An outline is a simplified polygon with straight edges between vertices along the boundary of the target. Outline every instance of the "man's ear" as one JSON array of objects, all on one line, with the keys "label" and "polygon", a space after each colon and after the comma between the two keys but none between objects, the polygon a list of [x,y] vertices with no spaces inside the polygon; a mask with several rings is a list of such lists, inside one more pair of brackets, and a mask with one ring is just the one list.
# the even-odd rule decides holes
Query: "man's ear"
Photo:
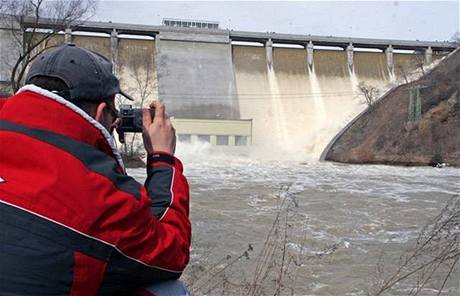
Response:
[{"label": "man's ear", "polygon": [[102,122],[103,118],[103,112],[106,107],[106,103],[105,102],[101,102],[103,103],[98,104],[96,111],[96,113],[95,120],[99,122]]}]

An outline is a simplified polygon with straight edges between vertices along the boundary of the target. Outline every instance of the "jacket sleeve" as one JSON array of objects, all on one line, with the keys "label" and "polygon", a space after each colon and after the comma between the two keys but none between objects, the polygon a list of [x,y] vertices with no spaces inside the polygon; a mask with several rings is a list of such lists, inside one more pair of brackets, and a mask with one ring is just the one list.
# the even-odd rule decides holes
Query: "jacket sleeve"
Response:
[{"label": "jacket sleeve", "polygon": [[173,256],[169,256],[165,259],[171,261],[164,264],[173,266],[180,262],[176,269],[183,270],[188,262],[189,258],[189,250],[191,242],[191,225],[189,219],[189,185],[183,173],[183,166],[179,159],[170,154],[163,152],[158,152],[148,155],[147,164],[147,178],[145,182],[145,187],[151,200],[151,209],[153,214],[158,220],[160,224],[179,240],[182,248]]},{"label": "jacket sleeve", "polygon": [[172,155],[162,152],[156,152],[148,156],[147,167],[147,178],[145,184],[142,188],[138,206],[131,213],[119,242],[116,247],[125,255],[119,260],[115,259],[112,268],[108,268],[110,272],[116,272],[125,274],[124,280],[130,278],[129,282],[142,285],[180,277],[189,260],[189,252],[191,241],[191,225],[189,219],[189,187],[186,179],[183,174],[183,167],[180,161]]}]

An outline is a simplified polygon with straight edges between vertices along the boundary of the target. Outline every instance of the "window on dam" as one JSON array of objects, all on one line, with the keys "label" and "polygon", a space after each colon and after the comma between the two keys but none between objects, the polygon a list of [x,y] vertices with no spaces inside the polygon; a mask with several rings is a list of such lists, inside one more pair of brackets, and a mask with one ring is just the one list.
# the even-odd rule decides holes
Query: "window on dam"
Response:
[{"label": "window on dam", "polygon": [[235,136],[235,146],[246,146],[247,144],[247,137],[245,136]]},{"label": "window on dam", "polygon": [[178,138],[179,142],[187,143],[191,143],[191,135],[189,134],[178,134]]},{"label": "window on dam", "polygon": [[216,138],[216,145],[229,145],[229,137],[226,135],[217,135]]},{"label": "window on dam", "polygon": [[198,135],[198,140],[202,142],[208,142],[209,144],[210,140],[210,136],[208,135]]}]

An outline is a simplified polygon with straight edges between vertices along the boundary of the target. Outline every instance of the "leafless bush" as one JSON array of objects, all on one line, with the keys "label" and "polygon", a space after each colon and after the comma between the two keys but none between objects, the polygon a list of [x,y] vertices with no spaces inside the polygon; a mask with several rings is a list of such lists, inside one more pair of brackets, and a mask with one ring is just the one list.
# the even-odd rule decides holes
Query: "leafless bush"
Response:
[{"label": "leafless bush", "polygon": [[415,52],[415,65],[419,70],[420,71],[422,76],[425,75],[425,69],[426,59],[424,53],[424,52],[419,50]]},{"label": "leafless bush", "polygon": [[294,258],[291,255],[288,251],[288,247],[292,234],[292,223],[294,216],[298,213],[294,209],[298,207],[298,202],[295,195],[289,192],[289,185],[281,188],[278,193],[279,203],[279,207],[273,223],[264,243],[263,247],[256,260],[255,265],[256,266],[253,278],[248,288],[247,295],[260,295],[264,287],[270,282],[274,283],[274,295],[279,295],[285,287],[285,281]]},{"label": "leafless bush", "polygon": [[398,267],[387,276],[385,274],[383,260],[380,261],[377,266],[377,282],[374,291],[368,294],[375,296],[382,295],[403,285],[409,287],[406,295],[421,295],[423,289],[429,287],[438,291],[437,295],[441,294],[449,280],[458,280],[458,273],[454,276],[460,257],[460,195],[452,197],[448,202],[439,215],[434,218],[432,222],[426,225],[421,231],[413,247],[406,251],[400,258]]},{"label": "leafless bush", "polygon": [[380,91],[377,87],[370,85],[369,85],[365,82],[363,81],[358,84],[358,89],[360,97],[363,99],[362,103],[367,105],[370,108],[374,107],[374,105],[379,97],[380,95]]},{"label": "leafless bush", "polygon": [[396,67],[400,75],[403,77],[404,81],[406,84],[412,81],[411,77],[410,76],[410,72],[407,65],[398,65]]},{"label": "leafless bush", "polygon": [[11,96],[12,95],[11,91],[10,86],[6,84],[0,83],[0,98],[6,98]]},{"label": "leafless bush", "polygon": [[[300,221],[297,196],[289,191],[290,185],[280,187],[276,196],[278,203],[274,219],[260,250],[255,258],[251,255],[255,248],[252,243],[237,256],[226,255],[213,264],[192,264],[192,275],[186,280],[188,287],[193,295],[294,295],[296,291],[296,283],[303,277],[298,271],[311,260],[321,260],[333,254],[338,248],[337,243],[327,247],[313,255],[307,255],[305,251],[306,247],[306,231],[304,226],[307,221]],[[242,265],[246,266],[250,271],[250,275],[246,274]],[[298,245],[298,250],[294,250],[289,246],[293,244]],[[206,258],[200,262],[207,262]]]},{"label": "leafless bush", "polygon": [[451,37],[449,40],[450,42],[459,43],[460,43],[460,31],[456,31]]}]

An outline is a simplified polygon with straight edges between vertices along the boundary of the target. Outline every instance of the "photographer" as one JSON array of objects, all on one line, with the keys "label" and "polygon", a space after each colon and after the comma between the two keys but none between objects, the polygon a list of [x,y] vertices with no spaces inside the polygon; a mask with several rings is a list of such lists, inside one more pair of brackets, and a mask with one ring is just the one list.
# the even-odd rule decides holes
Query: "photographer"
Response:
[{"label": "photographer", "polygon": [[187,295],[183,286],[177,281],[188,262],[191,237],[191,227],[189,219],[189,190],[180,161],[173,156],[175,148],[175,132],[166,114],[164,105],[154,101],[150,107],[155,109],[153,119],[148,108],[143,111],[143,140],[148,154],[146,183],[142,186],[126,174],[123,163],[111,135],[119,121],[114,99],[116,94],[122,94],[117,78],[112,74],[112,64],[104,57],[94,52],[70,44],[46,50],[30,67],[25,86],[9,99],[0,101],[0,295],[137,295],[166,295]]}]

